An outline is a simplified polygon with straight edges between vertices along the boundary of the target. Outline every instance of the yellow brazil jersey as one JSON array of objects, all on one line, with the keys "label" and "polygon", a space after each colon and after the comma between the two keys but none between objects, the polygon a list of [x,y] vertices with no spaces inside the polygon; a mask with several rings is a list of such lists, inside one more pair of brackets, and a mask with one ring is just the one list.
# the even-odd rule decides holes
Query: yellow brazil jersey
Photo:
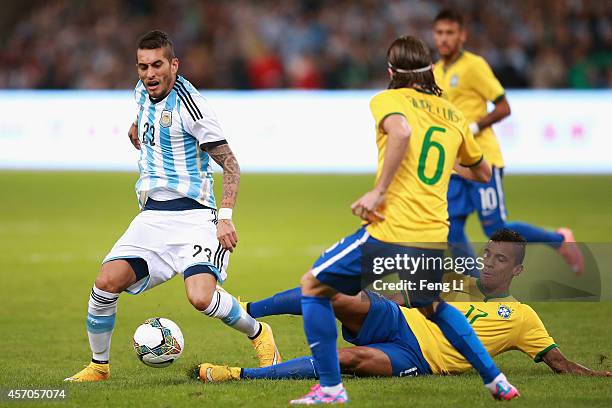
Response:
[{"label": "yellow brazil jersey", "polygon": [[[519,350],[527,354],[537,362],[541,361],[541,356],[553,348],[557,347],[553,339],[549,334],[535,311],[529,306],[519,302],[511,296],[505,296],[490,298],[486,297],[479,288],[478,281],[473,278],[466,278],[466,291],[458,299],[470,292],[471,301],[448,302],[463,313],[488,352],[493,356],[511,350]],[[436,324],[426,319],[417,309],[409,309],[401,307],[403,314],[418,341],[425,358],[430,365],[433,374],[450,374],[463,372],[468,370],[472,367],[466,359],[449,343]],[[480,299],[473,297],[480,292]]]},{"label": "yellow brazil jersey", "polygon": [[[478,121],[487,114],[487,102],[495,102],[505,95],[504,89],[485,60],[481,57],[467,51],[462,51],[458,59],[445,68],[443,61],[438,61],[435,65],[434,73],[437,85],[443,90],[443,96],[449,100],[462,112],[469,124]],[[487,127],[476,136],[476,140],[483,151],[485,159],[492,165],[498,167],[504,167],[502,155],[498,142],[491,127]]]},{"label": "yellow brazil jersey", "polygon": [[446,243],[448,233],[447,192],[449,180],[455,160],[459,158],[461,164],[471,166],[479,163],[482,158],[482,153],[468,129],[466,121],[453,105],[446,100],[435,95],[410,88],[403,88],[383,91],[374,96],[369,104],[375,120],[378,155],[377,182],[382,172],[388,136],[381,128],[382,121],[389,115],[399,114],[405,117],[411,129],[411,134],[406,154],[401,163],[389,187],[381,211],[385,220],[368,225],[367,230],[373,237],[384,242],[407,243]]}]

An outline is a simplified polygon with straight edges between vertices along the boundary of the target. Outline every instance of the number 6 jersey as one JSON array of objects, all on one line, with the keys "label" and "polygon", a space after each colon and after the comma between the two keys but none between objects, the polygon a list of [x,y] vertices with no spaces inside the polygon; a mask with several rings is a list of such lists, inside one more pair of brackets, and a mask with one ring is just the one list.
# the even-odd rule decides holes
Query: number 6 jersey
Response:
[{"label": "number 6 jersey", "polygon": [[408,244],[413,243],[446,243],[448,235],[447,193],[449,180],[456,158],[465,166],[476,166],[482,159],[482,152],[473,137],[462,114],[449,102],[432,94],[410,88],[402,88],[383,91],[374,96],[370,103],[370,108],[375,120],[378,151],[377,182],[383,167],[388,135],[381,128],[382,121],[390,115],[397,114],[404,116],[412,130],[407,151],[387,192],[384,204],[380,211],[385,219],[367,226],[368,232],[375,238],[382,241]]}]

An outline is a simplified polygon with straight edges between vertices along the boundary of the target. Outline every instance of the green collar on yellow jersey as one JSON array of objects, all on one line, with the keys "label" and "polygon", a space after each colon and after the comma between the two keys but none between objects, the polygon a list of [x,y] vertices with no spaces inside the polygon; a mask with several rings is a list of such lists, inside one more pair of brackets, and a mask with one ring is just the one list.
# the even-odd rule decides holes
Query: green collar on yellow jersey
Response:
[{"label": "green collar on yellow jersey", "polygon": [[418,92],[426,94],[433,95],[433,93],[432,92],[427,90],[414,87],[411,89],[413,89]]},{"label": "green collar on yellow jersey", "polygon": [[489,295],[484,291],[486,290],[482,287],[479,277],[476,281],[476,285],[477,287],[483,295],[484,297],[484,302],[486,302],[491,299],[503,298],[510,297],[510,293],[493,294]]}]

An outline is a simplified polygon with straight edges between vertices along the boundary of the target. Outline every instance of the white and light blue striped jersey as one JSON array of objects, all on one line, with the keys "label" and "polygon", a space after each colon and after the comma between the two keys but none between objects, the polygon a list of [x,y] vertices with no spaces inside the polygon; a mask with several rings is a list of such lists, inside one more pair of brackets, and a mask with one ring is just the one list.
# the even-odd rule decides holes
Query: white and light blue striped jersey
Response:
[{"label": "white and light blue striped jersey", "polygon": [[193,199],[206,206],[216,208],[214,193],[211,160],[207,152],[201,149],[202,144],[226,140],[216,117],[208,102],[186,79],[179,75],[173,88],[165,98],[158,101],[151,100],[142,82],[140,80],[133,91],[139,110],[136,122],[141,144],[139,164],[140,176],[136,184],[136,191],[140,207],[143,208],[148,197],[156,199],[168,199],[186,197]]}]

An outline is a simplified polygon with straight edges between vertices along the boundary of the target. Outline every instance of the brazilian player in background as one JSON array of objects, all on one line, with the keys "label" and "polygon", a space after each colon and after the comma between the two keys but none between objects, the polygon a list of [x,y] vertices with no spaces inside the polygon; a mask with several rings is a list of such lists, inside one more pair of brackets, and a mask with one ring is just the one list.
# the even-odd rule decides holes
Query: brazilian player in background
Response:
[{"label": "brazilian player in background", "polygon": [[[451,103],[440,97],[442,91],[435,83],[429,51],[421,40],[408,36],[396,39],[387,50],[387,63],[390,80],[388,89],[375,95],[369,103],[375,122],[378,163],[374,189],[366,193],[351,206],[352,212],[365,223],[357,232],[346,237],[323,253],[301,280],[301,306],[306,337],[319,373],[320,383],[313,386],[308,394],[291,402],[292,404],[343,403],[349,400],[342,383],[336,340],[337,332],[331,299],[338,292],[354,296],[361,290],[371,256],[420,258],[434,259],[434,267],[421,267],[409,273],[401,272],[399,277],[410,282],[425,280],[435,284],[441,282],[443,271],[436,260],[443,257],[448,235],[447,189],[451,173],[454,168],[466,177],[485,182],[489,180],[491,171],[464,118]],[[439,290],[410,291],[409,302],[438,327],[449,342],[479,373],[486,387],[496,399],[510,400],[520,395],[499,370],[462,313],[441,299]]]},{"label": "brazilian player in background", "polygon": [[[452,10],[443,10],[434,18],[433,35],[440,59],[435,65],[434,73],[437,82],[443,91],[443,96],[456,106],[466,118],[477,142],[483,151],[485,159],[492,165],[493,176],[488,183],[475,182],[464,178],[457,174],[451,176],[448,192],[448,209],[450,221],[449,240],[454,257],[476,256],[474,250],[467,237],[464,229],[467,217],[476,210],[484,232],[489,238],[494,231],[506,228],[518,232],[529,242],[545,243],[558,251],[576,274],[584,273],[584,264],[581,252],[575,242],[572,231],[567,228],[560,228],[556,231],[549,231],[524,222],[508,222],[502,181],[504,170],[504,162],[498,142],[491,126],[509,116],[511,111],[504,89],[485,60],[481,57],[463,49],[467,37],[463,17],[459,13]],[[492,102],[494,106],[493,111],[487,112],[487,102]],[[477,276],[480,271],[473,269],[469,274]]]}]

